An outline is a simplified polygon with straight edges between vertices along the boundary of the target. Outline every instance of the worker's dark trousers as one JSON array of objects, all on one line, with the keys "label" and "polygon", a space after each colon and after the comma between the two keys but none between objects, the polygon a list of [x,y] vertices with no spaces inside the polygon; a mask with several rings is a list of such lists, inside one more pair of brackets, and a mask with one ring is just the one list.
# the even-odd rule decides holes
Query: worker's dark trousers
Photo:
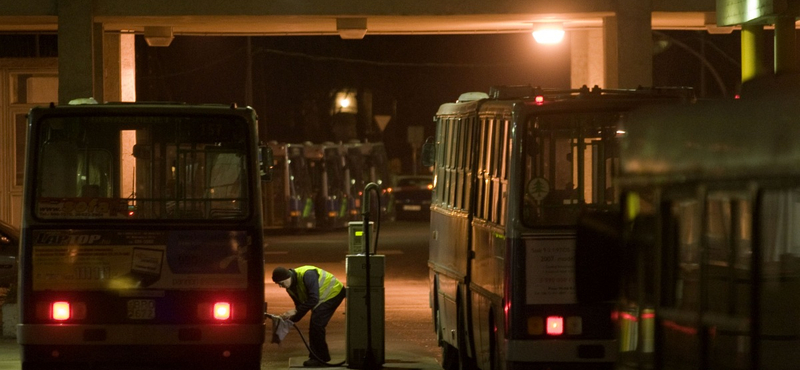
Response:
[{"label": "worker's dark trousers", "polygon": [[[332,316],[347,294],[344,287],[342,291],[335,297],[320,304],[312,310],[310,321],[309,335],[311,351],[317,356],[319,360],[326,362],[330,361],[331,359],[326,341],[326,327]],[[309,357],[313,359],[314,357],[310,355]]]}]

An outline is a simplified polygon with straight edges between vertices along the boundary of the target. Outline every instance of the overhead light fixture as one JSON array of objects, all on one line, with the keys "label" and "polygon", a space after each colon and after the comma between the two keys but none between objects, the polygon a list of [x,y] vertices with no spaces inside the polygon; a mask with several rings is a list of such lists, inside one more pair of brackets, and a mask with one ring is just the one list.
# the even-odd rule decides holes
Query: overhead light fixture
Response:
[{"label": "overhead light fixture", "polygon": [[337,27],[337,31],[342,39],[363,39],[367,31],[367,18],[337,18],[336,21]]},{"label": "overhead light fixture", "polygon": [[544,44],[555,44],[559,43],[563,40],[565,33],[562,22],[548,22],[546,23],[535,23],[533,26],[533,30],[532,34],[537,43]]},{"label": "overhead light fixture", "polygon": [[172,26],[144,26],[144,37],[148,45],[152,47],[168,47],[171,43],[174,38]]}]

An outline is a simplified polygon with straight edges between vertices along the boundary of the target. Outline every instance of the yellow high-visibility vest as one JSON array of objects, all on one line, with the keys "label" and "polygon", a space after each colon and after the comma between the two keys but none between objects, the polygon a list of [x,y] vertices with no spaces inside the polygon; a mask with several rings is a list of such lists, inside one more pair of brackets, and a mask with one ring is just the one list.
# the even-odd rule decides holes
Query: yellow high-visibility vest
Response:
[{"label": "yellow high-visibility vest", "polygon": [[[308,299],[308,295],[305,284],[303,282],[303,277],[306,271],[314,269],[318,273],[319,277],[318,283],[319,285],[319,301],[315,307],[328,300],[335,297],[341,292],[343,285],[334,275],[320,268],[308,265],[293,269],[297,276],[297,294],[296,299],[301,302],[306,302]],[[294,292],[291,290],[286,290],[290,295],[294,296]]]}]

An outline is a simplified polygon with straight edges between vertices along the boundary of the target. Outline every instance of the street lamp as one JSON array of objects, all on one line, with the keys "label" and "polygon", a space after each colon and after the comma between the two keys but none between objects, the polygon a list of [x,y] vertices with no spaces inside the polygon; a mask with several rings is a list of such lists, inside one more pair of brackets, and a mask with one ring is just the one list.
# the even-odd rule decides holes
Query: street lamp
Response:
[{"label": "street lamp", "polygon": [[544,44],[555,44],[560,43],[563,39],[565,32],[563,28],[563,24],[559,22],[549,22],[545,23],[535,23],[533,26],[533,30],[532,34],[537,43]]},{"label": "street lamp", "polygon": [[354,114],[358,113],[358,110],[356,98],[356,91],[349,90],[345,89],[346,90],[340,90],[335,93],[334,100],[333,114],[340,113],[349,113]]}]

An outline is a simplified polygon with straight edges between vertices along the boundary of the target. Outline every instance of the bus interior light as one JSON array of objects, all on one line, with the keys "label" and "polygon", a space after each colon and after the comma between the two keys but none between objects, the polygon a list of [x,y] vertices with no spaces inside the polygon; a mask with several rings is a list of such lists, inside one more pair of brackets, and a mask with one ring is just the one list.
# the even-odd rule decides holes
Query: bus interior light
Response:
[{"label": "bus interior light", "polygon": [[231,317],[231,306],[229,302],[215,302],[213,310],[213,315],[215,319],[220,321],[227,320]]},{"label": "bus interior light", "polygon": [[546,322],[546,333],[549,335],[562,335],[564,332],[564,318],[560,316],[548,316]]},{"label": "bus interior light", "polygon": [[58,301],[52,303],[51,318],[54,320],[63,321],[71,319],[71,314],[70,303],[65,301]]}]

